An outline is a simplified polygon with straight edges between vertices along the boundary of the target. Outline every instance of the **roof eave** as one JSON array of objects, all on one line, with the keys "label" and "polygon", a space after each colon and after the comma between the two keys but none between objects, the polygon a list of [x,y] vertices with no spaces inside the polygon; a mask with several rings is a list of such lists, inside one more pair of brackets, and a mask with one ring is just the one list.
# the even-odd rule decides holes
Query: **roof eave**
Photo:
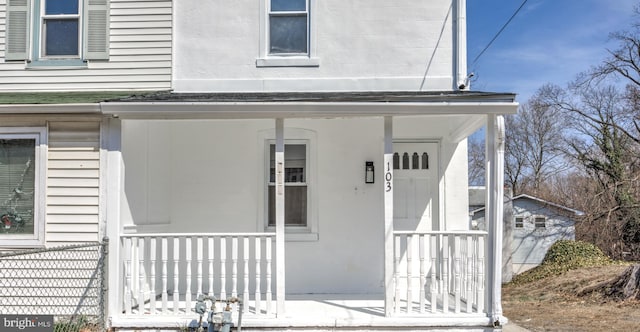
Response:
[{"label": "roof eave", "polygon": [[515,114],[519,105],[516,101],[506,102],[322,102],[290,101],[288,102],[106,102],[100,104],[103,114],[118,116],[124,118],[164,118],[181,119],[204,118],[301,118],[334,117],[389,116],[434,115],[472,115],[495,114]]}]

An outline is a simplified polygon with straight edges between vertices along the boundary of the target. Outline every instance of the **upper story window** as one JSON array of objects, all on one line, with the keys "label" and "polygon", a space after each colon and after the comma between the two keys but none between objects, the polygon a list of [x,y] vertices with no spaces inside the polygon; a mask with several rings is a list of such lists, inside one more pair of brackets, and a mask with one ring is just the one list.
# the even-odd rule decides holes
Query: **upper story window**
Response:
[{"label": "upper story window", "polygon": [[317,67],[319,62],[315,55],[315,40],[313,36],[314,28],[313,7],[317,0],[261,0],[262,13],[261,22],[262,33],[260,39],[261,46],[260,55],[256,62],[258,67],[303,66]]},{"label": "upper story window", "polygon": [[270,0],[269,23],[269,53],[281,55],[284,54],[308,54],[308,39],[309,23],[308,0]]},{"label": "upper story window", "polygon": [[80,5],[79,0],[43,0],[45,5],[41,16],[42,20],[41,33],[42,44],[40,50],[42,57],[79,58],[80,36]]},{"label": "upper story window", "polygon": [[515,217],[515,228],[524,228],[524,217]]},{"label": "upper story window", "polygon": [[0,246],[7,247],[30,247],[44,245],[44,206],[42,197],[44,189],[45,149],[43,148],[46,138],[44,128],[0,128]]},{"label": "upper story window", "polygon": [[546,226],[546,217],[542,216],[538,216],[534,218],[534,222],[535,228],[545,228]]},{"label": "upper story window", "polygon": [[25,60],[30,61],[29,67],[67,65],[82,65],[87,60],[107,60],[109,55],[109,0],[7,0],[7,38],[5,60]]}]

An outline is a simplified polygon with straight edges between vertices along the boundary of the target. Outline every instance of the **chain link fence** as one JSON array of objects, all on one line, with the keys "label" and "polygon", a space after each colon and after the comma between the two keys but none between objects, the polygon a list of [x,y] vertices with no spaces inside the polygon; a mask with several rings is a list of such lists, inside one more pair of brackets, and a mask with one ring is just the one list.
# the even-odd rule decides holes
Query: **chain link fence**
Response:
[{"label": "chain link fence", "polygon": [[102,242],[32,250],[17,250],[6,253],[0,253],[0,315],[54,315],[54,332],[84,332],[105,331],[105,321],[106,266],[108,250],[108,241],[106,237]]}]

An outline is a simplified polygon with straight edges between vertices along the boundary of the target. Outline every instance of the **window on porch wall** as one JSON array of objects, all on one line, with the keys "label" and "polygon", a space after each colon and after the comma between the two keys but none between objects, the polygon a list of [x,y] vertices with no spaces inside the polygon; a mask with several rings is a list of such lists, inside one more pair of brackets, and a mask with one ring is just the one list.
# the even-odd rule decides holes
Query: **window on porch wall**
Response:
[{"label": "window on porch wall", "polygon": [[[307,196],[308,192],[307,179],[307,148],[306,144],[285,144],[285,225],[296,227],[307,227]],[[270,164],[268,188],[268,226],[275,226],[275,145],[270,143]]]}]

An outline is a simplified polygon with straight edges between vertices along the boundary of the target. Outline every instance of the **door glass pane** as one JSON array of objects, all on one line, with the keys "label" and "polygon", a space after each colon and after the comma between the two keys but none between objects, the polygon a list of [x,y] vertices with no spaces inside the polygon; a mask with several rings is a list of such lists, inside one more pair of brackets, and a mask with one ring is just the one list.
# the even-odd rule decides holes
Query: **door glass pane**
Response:
[{"label": "door glass pane", "polygon": [[306,15],[302,15],[298,16],[270,16],[270,53],[274,54],[283,53],[307,53],[307,19]]},{"label": "door glass pane", "polygon": [[271,0],[271,11],[306,11],[306,0]]},{"label": "door glass pane", "polygon": [[45,32],[45,55],[51,56],[52,55],[78,55],[79,44],[78,39],[78,19],[46,19],[44,24]]},{"label": "door glass pane", "polygon": [[33,217],[34,205],[35,177],[35,139],[0,139],[0,234],[34,234],[34,221]]},{"label": "door glass pane", "polygon": [[69,14],[78,14],[78,0],[46,0],[45,9],[45,15]]}]

